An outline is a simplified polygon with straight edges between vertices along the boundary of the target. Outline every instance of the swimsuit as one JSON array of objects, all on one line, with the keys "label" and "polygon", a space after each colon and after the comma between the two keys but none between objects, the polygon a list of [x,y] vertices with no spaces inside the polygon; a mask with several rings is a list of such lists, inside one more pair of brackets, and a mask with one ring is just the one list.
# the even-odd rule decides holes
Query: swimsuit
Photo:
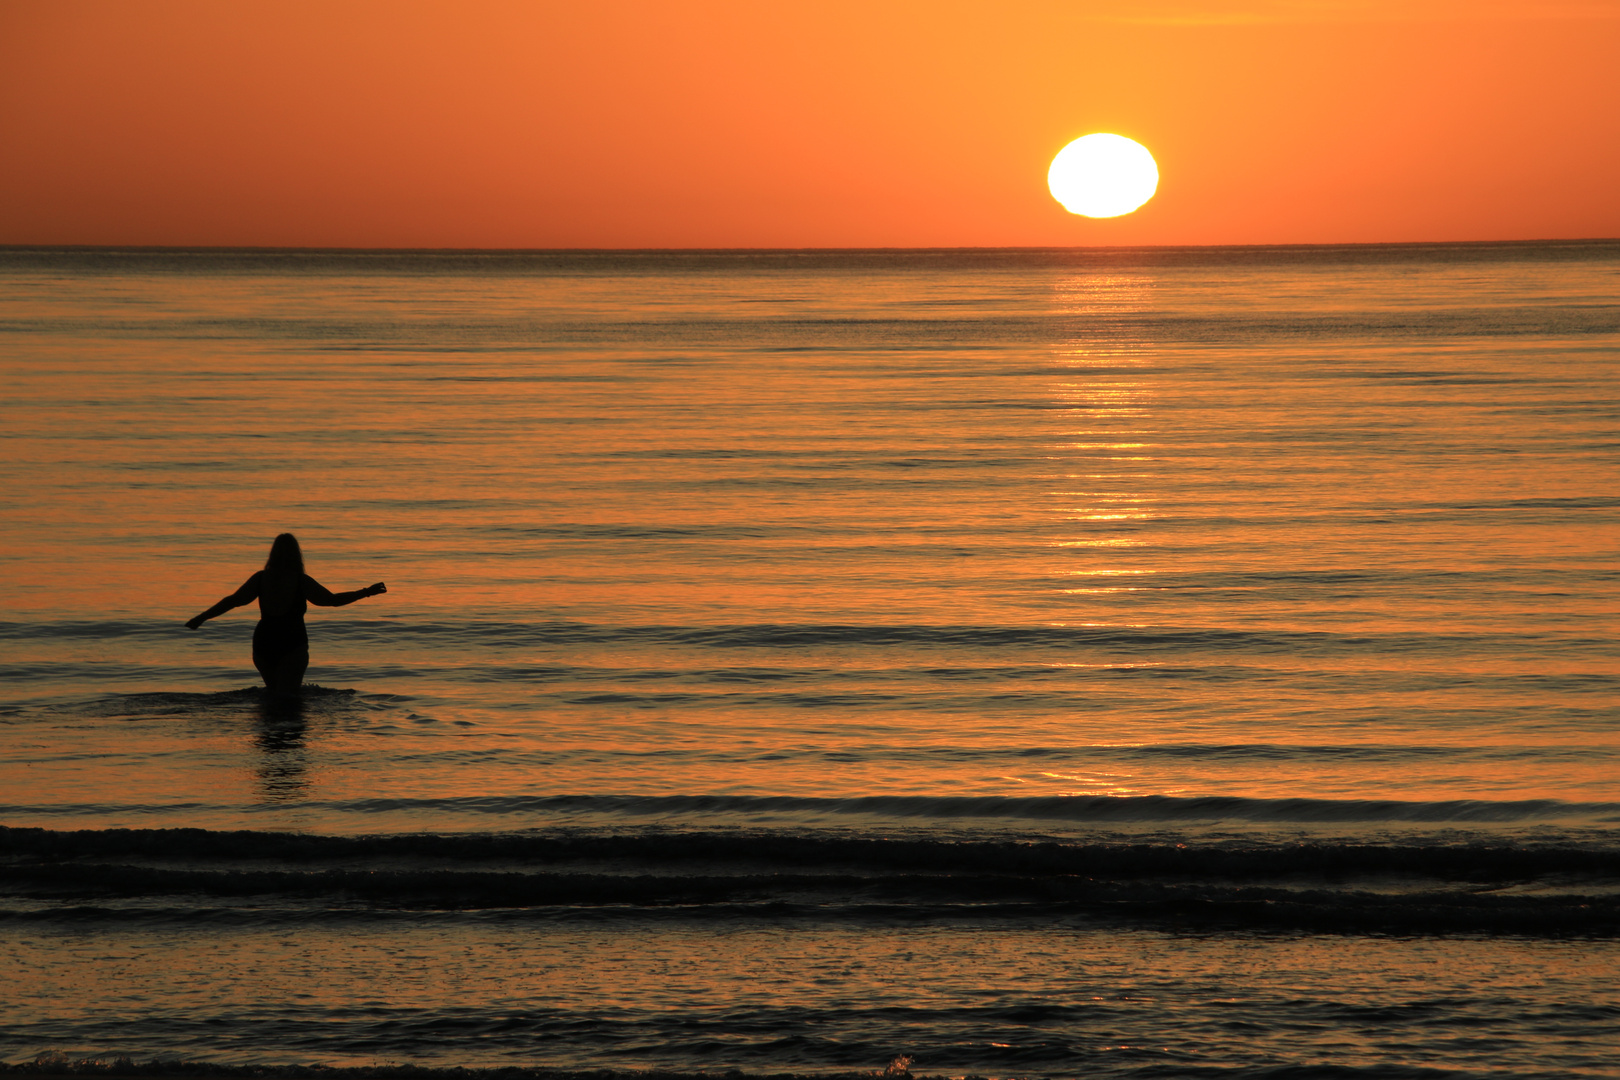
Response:
[{"label": "swimsuit", "polygon": [[261,617],[253,632],[253,660],[255,667],[262,670],[275,668],[287,659],[301,656],[307,664],[308,640],[302,612],[290,615]]}]

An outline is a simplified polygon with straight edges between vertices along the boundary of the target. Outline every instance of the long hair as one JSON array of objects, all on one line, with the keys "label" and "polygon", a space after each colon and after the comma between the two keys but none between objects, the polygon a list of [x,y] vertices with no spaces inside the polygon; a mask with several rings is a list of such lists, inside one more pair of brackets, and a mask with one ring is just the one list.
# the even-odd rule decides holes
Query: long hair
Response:
[{"label": "long hair", "polygon": [[302,575],[304,568],[303,559],[299,543],[292,533],[281,533],[274,540],[264,567],[265,572],[276,577]]}]

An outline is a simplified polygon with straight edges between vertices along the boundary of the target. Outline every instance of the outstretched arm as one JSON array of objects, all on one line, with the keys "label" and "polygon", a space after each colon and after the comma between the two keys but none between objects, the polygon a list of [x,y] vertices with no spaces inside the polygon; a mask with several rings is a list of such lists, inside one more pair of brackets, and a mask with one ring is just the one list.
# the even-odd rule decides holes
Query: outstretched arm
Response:
[{"label": "outstretched arm", "polygon": [[387,592],[386,584],[380,582],[354,591],[334,593],[306,575],[304,579],[305,591],[305,600],[318,606],[345,606],[361,599]]},{"label": "outstretched arm", "polygon": [[227,596],[209,609],[187,621],[185,625],[189,628],[196,629],[204,622],[216,617],[231,609],[251,602],[259,596],[259,583],[262,572],[256,572],[234,593]]}]

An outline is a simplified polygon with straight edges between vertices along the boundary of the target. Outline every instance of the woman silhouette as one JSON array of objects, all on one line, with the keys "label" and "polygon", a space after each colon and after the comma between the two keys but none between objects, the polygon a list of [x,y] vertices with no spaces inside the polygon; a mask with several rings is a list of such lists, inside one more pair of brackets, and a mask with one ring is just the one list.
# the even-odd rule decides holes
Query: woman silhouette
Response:
[{"label": "woman silhouette", "polygon": [[298,695],[308,663],[308,641],[303,619],[307,602],[322,606],[341,606],[388,591],[381,581],[360,590],[334,594],[305,573],[301,550],[295,537],[288,532],[276,536],[263,570],[254,573],[239,589],[185,624],[191,630],[229,610],[258,599],[261,615],[253,636],[253,661],[271,695],[281,697]]}]

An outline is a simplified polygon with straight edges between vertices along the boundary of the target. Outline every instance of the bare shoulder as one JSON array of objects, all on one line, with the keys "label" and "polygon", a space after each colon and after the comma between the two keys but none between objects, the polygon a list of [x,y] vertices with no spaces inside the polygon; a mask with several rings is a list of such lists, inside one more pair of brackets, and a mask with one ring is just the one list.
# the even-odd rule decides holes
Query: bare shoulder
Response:
[{"label": "bare shoulder", "polygon": [[312,600],[331,596],[330,591],[308,574],[303,574],[302,579],[302,588],[305,599]]}]

